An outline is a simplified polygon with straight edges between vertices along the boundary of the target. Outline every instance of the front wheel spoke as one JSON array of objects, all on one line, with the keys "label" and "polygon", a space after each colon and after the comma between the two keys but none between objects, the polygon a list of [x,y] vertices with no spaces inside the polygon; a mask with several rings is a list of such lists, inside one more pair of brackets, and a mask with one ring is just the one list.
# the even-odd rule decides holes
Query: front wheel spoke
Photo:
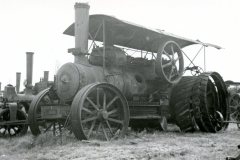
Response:
[{"label": "front wheel spoke", "polygon": [[104,121],[106,122],[107,126],[109,129],[111,134],[114,135],[110,124],[108,121],[109,120]]},{"label": "front wheel spoke", "polygon": [[109,118],[106,120],[113,122],[123,125],[123,122],[120,120],[115,119],[111,118]]},{"label": "front wheel spoke", "polygon": [[102,125],[102,122],[99,122],[98,128],[97,128],[96,132],[97,134],[100,129]]},{"label": "front wheel spoke", "polygon": [[114,109],[108,112],[108,115],[111,115],[119,111],[118,110],[117,108],[115,109]]},{"label": "front wheel spoke", "polygon": [[97,116],[93,116],[95,117],[92,117],[82,120],[82,123],[84,123],[98,119],[97,118]]},{"label": "front wheel spoke", "polygon": [[106,107],[106,94],[107,93],[103,92],[103,108],[105,111]]},{"label": "front wheel spoke", "polygon": [[99,107],[100,106],[99,97],[99,88],[95,89],[97,90],[97,96],[96,94],[97,98],[96,96],[97,102],[97,106]]},{"label": "front wheel spoke", "polygon": [[88,113],[90,114],[94,114],[93,113],[91,110],[84,107],[82,107],[82,111],[83,110]]},{"label": "front wheel spoke", "polygon": [[107,104],[106,109],[107,109],[120,97],[116,96]]},{"label": "front wheel spoke", "polygon": [[88,97],[86,98],[89,103],[97,110],[99,110],[99,109],[95,103],[89,98]]},{"label": "front wheel spoke", "polygon": [[108,142],[109,140],[109,139],[106,131],[104,127],[104,125],[102,125],[102,129],[105,137]]},{"label": "front wheel spoke", "polygon": [[88,137],[89,138],[95,126],[96,122],[96,121],[95,119],[92,123],[92,124],[88,132],[87,138]]}]

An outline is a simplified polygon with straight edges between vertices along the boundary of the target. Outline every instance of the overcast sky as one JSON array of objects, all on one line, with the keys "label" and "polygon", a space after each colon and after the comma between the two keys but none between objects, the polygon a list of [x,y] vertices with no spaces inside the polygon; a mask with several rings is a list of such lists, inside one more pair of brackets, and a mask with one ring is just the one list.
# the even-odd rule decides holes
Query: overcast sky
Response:
[{"label": "overcast sky", "polygon": [[[112,15],[118,18],[156,29],[161,29],[174,34],[195,40],[198,39],[202,41],[219,45],[223,47],[223,50],[219,50],[207,48],[207,70],[212,71],[217,71],[223,76],[224,80],[229,80],[240,81],[240,53],[239,49],[240,43],[239,37],[240,37],[240,0],[151,0],[86,0],[81,2],[89,2],[90,6],[90,14],[105,14]],[[36,82],[43,76],[44,69],[50,71],[50,80],[52,80],[54,75],[59,67],[64,63],[73,61],[73,56],[67,52],[67,48],[74,48],[74,38],[62,34],[65,29],[74,21],[74,7],[75,0],[0,0],[0,56],[0,80],[3,84],[2,87],[9,83],[15,85],[15,76],[16,72],[22,72],[22,84],[26,76],[25,52],[30,51],[35,52],[34,57],[34,68],[33,81]],[[200,47],[196,46],[195,52],[191,49],[191,53],[187,53],[193,56]],[[201,53],[198,59],[204,59]]]}]

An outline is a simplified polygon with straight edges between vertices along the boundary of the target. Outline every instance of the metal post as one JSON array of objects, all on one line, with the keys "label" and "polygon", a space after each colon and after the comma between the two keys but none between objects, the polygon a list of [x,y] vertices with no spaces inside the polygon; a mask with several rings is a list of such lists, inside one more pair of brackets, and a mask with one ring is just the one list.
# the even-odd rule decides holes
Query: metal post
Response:
[{"label": "metal post", "polygon": [[205,46],[204,47],[204,72],[206,72],[206,59]]},{"label": "metal post", "polygon": [[33,69],[33,54],[35,53],[31,52],[26,52],[26,73],[27,71],[26,76],[27,74],[26,79],[27,77],[26,81],[27,80],[26,86],[27,88],[31,88],[32,87],[32,83]]},{"label": "metal post", "polygon": [[105,30],[106,32],[105,27],[105,22],[103,19],[103,72],[105,76],[105,64],[106,66],[105,62],[105,58],[106,52],[105,54],[106,49],[105,51],[106,47],[105,49],[106,45],[106,43]]},{"label": "metal post", "polygon": [[89,10],[90,6],[86,3],[75,3],[74,7],[75,9],[75,46],[74,61],[76,63],[88,63],[88,60],[85,54],[87,54],[88,50],[88,44],[89,26]]},{"label": "metal post", "polygon": [[0,92],[1,90],[1,81],[0,83]]},{"label": "metal post", "polygon": [[19,93],[20,89],[21,73],[22,72],[16,72],[16,92]]}]

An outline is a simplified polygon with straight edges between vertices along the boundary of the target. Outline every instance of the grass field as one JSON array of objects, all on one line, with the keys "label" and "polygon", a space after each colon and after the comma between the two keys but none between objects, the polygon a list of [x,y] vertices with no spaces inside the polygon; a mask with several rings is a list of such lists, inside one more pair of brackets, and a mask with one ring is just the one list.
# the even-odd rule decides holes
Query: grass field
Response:
[{"label": "grass field", "polygon": [[0,139],[0,160],[36,160],[55,160],[62,159],[60,160],[77,159],[89,159],[93,160],[98,159],[106,160],[104,159],[115,160],[139,159],[174,160],[207,160],[224,159],[228,156],[235,156],[240,153],[237,149],[237,147],[240,143],[240,130],[237,129],[236,125],[231,125],[226,131],[215,134],[203,133],[199,132],[195,133],[182,133],[177,130],[172,130],[168,132],[164,132],[156,131],[152,133],[147,133],[144,131],[140,133],[131,132],[124,138],[108,142],[98,141],[78,141],[72,136],[55,137],[51,135],[43,134],[36,138],[29,133],[25,136],[6,139]]}]

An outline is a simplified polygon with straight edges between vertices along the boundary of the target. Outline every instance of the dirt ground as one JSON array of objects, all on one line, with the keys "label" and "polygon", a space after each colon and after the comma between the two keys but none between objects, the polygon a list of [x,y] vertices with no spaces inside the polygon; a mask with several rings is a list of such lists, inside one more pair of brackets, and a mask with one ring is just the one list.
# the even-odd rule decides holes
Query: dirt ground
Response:
[{"label": "dirt ground", "polygon": [[25,137],[20,137],[4,139],[0,139],[0,160],[16,160],[14,159],[23,160],[57,160],[59,159],[64,160],[73,159],[77,160],[88,159],[93,160],[97,159],[121,160],[135,159],[178,160],[220,160],[224,159],[228,156],[235,156],[240,154],[236,146],[240,144],[240,130],[237,129],[236,125],[231,125],[226,131],[215,134],[203,133],[199,132],[195,133],[182,133],[177,130],[173,130],[166,132],[155,131],[152,133],[146,133],[146,131],[139,133],[131,132],[124,138],[108,142],[98,141],[78,141],[72,136],[55,137],[51,135],[42,135],[36,138],[29,133]]}]

